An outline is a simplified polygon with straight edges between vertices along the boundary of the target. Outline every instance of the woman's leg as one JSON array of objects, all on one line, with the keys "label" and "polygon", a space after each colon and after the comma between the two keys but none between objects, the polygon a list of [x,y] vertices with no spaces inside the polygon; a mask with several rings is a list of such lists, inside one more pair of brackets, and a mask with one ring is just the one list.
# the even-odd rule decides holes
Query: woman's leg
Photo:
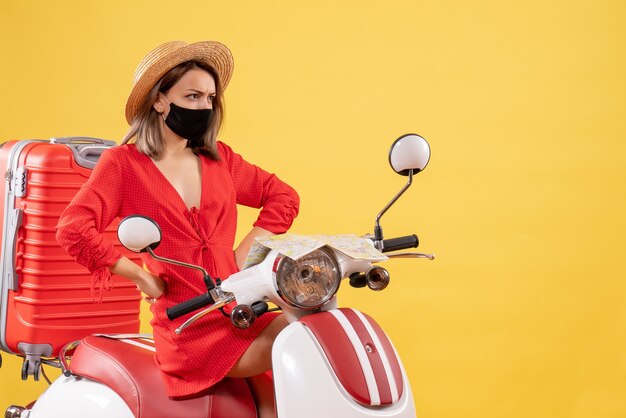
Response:
[{"label": "woman's leg", "polygon": [[277,335],[288,325],[287,321],[283,315],[279,315],[261,332],[244,353],[227,375],[228,377],[239,378],[247,378],[253,392],[259,413],[260,418],[275,418],[274,392],[269,380],[263,373],[271,369],[271,351],[273,343]]}]

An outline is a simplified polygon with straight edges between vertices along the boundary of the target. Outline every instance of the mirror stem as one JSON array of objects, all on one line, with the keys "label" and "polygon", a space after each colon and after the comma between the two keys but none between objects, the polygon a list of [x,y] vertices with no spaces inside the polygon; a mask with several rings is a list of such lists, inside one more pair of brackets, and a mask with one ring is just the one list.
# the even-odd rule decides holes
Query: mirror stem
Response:
[{"label": "mirror stem", "polygon": [[156,255],[150,247],[146,247],[148,253],[154,258],[160,261],[166,262],[172,264],[190,268],[201,271],[203,275],[204,280],[207,286],[207,290],[211,290],[215,288],[215,285],[212,279],[205,269],[201,267],[193,265],[170,259]]},{"label": "mirror stem", "polygon": [[413,174],[413,170],[409,170],[408,181],[407,183],[401,190],[384,208],[378,215],[375,223],[374,238],[376,246],[382,246],[383,235],[382,228],[380,225],[380,219],[386,212],[402,195],[410,186],[412,184]]}]

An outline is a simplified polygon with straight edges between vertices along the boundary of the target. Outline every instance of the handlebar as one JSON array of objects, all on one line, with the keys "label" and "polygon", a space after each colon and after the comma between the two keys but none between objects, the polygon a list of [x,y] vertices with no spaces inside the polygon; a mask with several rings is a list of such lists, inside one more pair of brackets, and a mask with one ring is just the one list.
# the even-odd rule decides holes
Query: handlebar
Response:
[{"label": "handlebar", "polygon": [[168,319],[173,320],[179,317],[196,310],[215,302],[208,292],[207,293],[197,296],[191,299],[169,308],[166,311]]},{"label": "handlebar", "polygon": [[388,239],[382,241],[382,252],[388,252],[405,249],[418,247],[419,241],[417,235],[413,234],[411,235]]},{"label": "handlebar", "polygon": [[[167,309],[166,312],[168,319],[173,320],[193,311],[197,310],[211,304],[215,304],[215,301],[209,292],[198,296]],[[419,240],[416,234],[406,236],[382,240],[382,253],[389,252],[405,249],[416,248],[419,244]],[[354,285],[357,284],[362,286],[361,280],[356,279],[350,281]]]}]

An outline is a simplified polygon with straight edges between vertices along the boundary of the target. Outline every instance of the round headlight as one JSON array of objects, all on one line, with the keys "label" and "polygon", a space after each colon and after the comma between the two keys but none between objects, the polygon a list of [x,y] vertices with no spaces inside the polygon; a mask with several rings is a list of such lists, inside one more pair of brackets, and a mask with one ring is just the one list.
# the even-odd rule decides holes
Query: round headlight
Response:
[{"label": "round headlight", "polygon": [[322,247],[296,260],[291,259],[282,255],[276,269],[275,278],[276,287],[279,295],[287,304],[303,309],[314,309],[318,308],[330,300],[338,290],[341,280],[339,266],[333,255],[332,250]]}]

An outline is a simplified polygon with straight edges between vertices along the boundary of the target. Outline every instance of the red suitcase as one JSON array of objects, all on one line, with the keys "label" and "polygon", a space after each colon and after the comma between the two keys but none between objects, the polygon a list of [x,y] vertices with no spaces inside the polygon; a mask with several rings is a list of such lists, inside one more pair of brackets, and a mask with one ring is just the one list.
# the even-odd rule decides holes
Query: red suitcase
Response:
[{"label": "red suitcase", "polygon": [[[59,138],[61,139],[10,141],[0,146],[0,172],[5,173],[5,181],[0,187],[3,222],[0,237],[2,251],[0,287],[0,348],[9,353],[25,356],[22,379],[33,373],[37,379],[41,358],[56,357],[64,344],[94,333],[135,333],[139,331],[140,294],[133,283],[114,275],[113,290],[105,293],[102,303],[94,303],[90,287],[90,273],[63,250],[56,241],[56,224],[61,213],[89,176],[101,153],[116,143],[92,138]],[[104,232],[110,240],[117,243],[117,221]],[[138,262],[139,256],[125,252],[128,257]]]}]

